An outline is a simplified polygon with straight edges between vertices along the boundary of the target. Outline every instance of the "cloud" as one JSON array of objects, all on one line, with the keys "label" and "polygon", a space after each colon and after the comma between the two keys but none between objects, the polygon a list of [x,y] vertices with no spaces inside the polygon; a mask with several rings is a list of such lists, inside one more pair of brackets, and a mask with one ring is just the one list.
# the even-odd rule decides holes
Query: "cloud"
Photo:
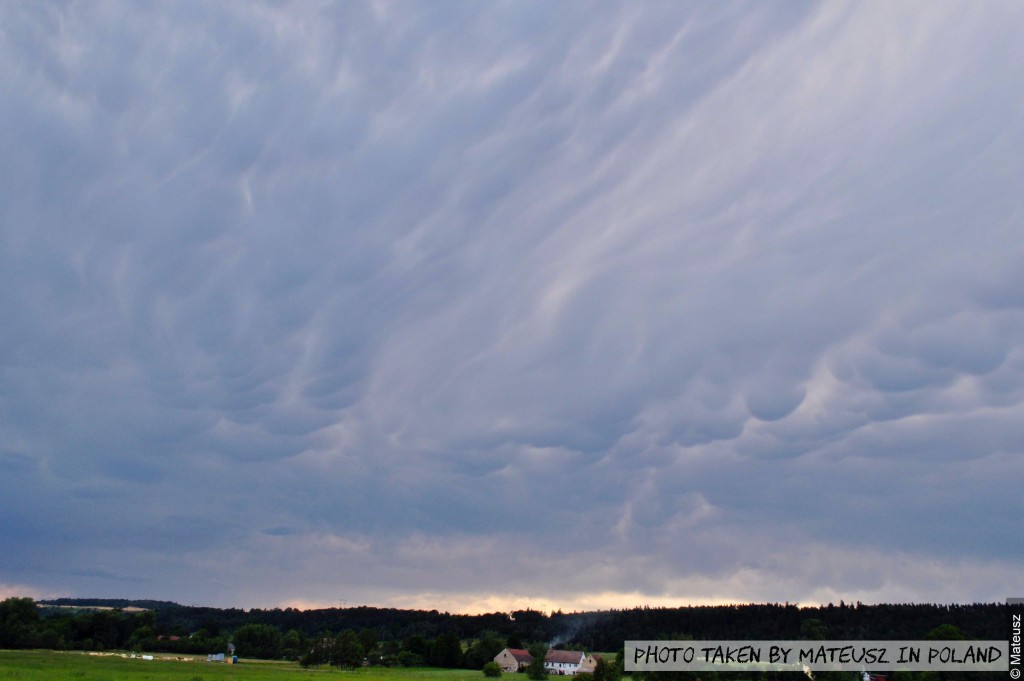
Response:
[{"label": "cloud", "polygon": [[570,604],[734,600],[1003,598],[1018,552],[1001,536],[1020,466],[1024,365],[1020,263],[1021,95],[1013,80],[1020,10],[1012,7],[856,6],[587,7],[573,4],[138,7],[112,1],[89,9],[42,4],[1,9],[0,75],[11,94],[0,115],[0,387],[1,536],[21,550],[0,559],[0,582],[33,585],[34,593],[132,591],[134,595],[233,605],[314,602],[422,603],[435,597],[456,609],[528,601]]}]

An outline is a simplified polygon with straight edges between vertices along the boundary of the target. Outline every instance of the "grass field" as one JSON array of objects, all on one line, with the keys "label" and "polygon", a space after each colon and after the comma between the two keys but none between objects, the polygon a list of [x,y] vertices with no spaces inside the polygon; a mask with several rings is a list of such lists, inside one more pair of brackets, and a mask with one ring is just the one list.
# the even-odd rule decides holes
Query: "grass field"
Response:
[{"label": "grass field", "polygon": [[205,658],[193,657],[191,662],[157,654],[154,660],[133,659],[116,656],[98,656],[78,652],[22,651],[0,650],[0,681],[233,681],[325,681],[332,678],[353,681],[484,681],[481,671],[407,668],[365,668],[352,671],[341,671],[326,667],[319,669],[303,669],[295,663],[244,660],[238,665],[206,662]]}]

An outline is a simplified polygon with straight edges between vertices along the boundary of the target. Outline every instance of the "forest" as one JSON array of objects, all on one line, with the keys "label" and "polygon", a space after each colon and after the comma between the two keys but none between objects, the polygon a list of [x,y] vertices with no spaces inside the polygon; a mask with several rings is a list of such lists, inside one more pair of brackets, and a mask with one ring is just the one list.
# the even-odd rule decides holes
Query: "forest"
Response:
[{"label": "forest", "polygon": [[791,603],[631,609],[568,613],[527,610],[474,615],[363,606],[312,610],[284,609],[227,609],[181,605],[173,602],[114,599],[62,599],[38,601],[23,597],[0,600],[0,648],[35,648],[89,650],[127,650],[196,654],[224,652],[232,645],[241,657],[302,660],[310,664],[421,666],[479,669],[505,647],[526,648],[538,643],[555,648],[613,652],[620,650],[626,640],[682,639],[713,640],[831,639],[838,640],[1003,639],[1008,631],[1009,609],[1005,604],[849,604],[803,607]]}]

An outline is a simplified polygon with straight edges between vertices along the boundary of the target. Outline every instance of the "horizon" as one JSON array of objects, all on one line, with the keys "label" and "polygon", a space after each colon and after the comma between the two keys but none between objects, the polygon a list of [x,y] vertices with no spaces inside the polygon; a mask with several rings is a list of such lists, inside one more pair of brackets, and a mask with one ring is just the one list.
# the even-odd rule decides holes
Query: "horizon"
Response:
[{"label": "horizon", "polygon": [[[226,605],[216,606],[154,598],[108,598],[77,596],[58,596],[32,600],[36,603],[53,606],[50,602],[62,600],[111,602],[115,601],[168,603],[179,607],[227,610],[239,610],[243,612],[292,609],[302,612],[313,612],[323,610],[340,610],[364,608],[418,612],[437,612],[442,614],[464,616],[509,615],[524,612],[535,612],[548,617],[558,614],[566,615],[649,609],[665,609],[708,608],[742,606],[770,606],[795,607],[799,609],[820,609],[832,607],[872,607],[886,605],[911,606],[915,605],[950,606],[983,605],[1004,605],[1007,601],[960,601],[940,602],[930,601],[894,603],[890,602],[876,602],[872,603],[839,601],[835,603],[747,602],[654,604],[642,603],[624,607],[612,606],[578,610],[568,610],[558,607],[547,609],[532,607],[522,607],[483,611],[466,611],[435,607],[410,607],[398,605],[360,604],[322,604],[259,606]],[[56,607],[115,607],[111,606],[78,606],[71,604]],[[16,596],[12,594],[0,594],[0,600]]]}]

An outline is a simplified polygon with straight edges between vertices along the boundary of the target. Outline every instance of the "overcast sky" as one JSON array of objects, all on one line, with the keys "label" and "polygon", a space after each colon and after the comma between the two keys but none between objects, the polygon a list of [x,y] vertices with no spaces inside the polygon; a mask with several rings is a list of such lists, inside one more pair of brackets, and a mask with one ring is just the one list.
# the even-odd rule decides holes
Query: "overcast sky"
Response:
[{"label": "overcast sky", "polygon": [[0,2],[0,595],[156,598],[216,606],[386,605],[477,611],[733,602],[995,602],[1022,593],[1024,549],[1024,87],[1024,4],[1017,2],[427,2],[95,2]]}]

